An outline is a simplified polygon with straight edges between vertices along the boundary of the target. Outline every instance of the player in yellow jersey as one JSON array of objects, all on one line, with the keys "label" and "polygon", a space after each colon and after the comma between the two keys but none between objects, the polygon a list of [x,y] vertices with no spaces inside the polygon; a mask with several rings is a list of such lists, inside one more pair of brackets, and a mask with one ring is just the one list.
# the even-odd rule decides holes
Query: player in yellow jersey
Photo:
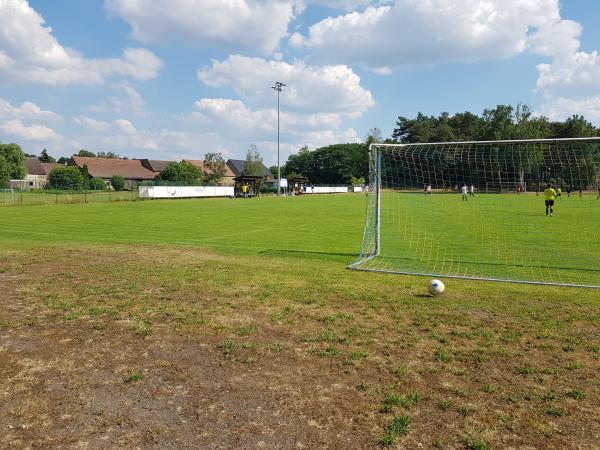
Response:
[{"label": "player in yellow jersey", "polygon": [[551,218],[553,215],[553,209],[557,194],[550,184],[549,185],[548,183],[547,188],[544,192],[545,203],[546,209],[546,216],[550,215]]}]

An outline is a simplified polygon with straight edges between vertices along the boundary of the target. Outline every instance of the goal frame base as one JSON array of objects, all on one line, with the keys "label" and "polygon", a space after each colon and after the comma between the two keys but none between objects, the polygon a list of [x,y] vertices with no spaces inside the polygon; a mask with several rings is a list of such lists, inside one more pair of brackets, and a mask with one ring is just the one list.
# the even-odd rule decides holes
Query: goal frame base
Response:
[{"label": "goal frame base", "polygon": [[476,277],[452,275],[446,275],[430,273],[408,272],[379,269],[361,268],[360,265],[376,257],[375,255],[347,266],[347,269],[352,270],[384,274],[388,274],[423,277],[433,277],[443,279],[454,279],[474,281],[482,281],[500,283],[522,284],[529,285],[561,287],[583,288],[590,289],[600,289],[600,285],[593,285],[579,284],[533,281],[519,280],[504,278],[480,277]]}]

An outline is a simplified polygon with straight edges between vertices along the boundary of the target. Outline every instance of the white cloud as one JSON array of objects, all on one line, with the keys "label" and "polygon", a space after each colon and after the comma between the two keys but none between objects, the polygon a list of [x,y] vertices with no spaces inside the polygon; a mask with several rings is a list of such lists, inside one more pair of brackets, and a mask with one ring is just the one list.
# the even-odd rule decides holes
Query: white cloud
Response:
[{"label": "white cloud", "polygon": [[59,122],[63,120],[61,116],[51,111],[42,110],[39,106],[34,103],[27,101],[18,106],[14,106],[4,99],[0,99],[0,119],[19,119],[28,121]]},{"label": "white cloud", "polygon": [[28,141],[46,141],[59,139],[61,136],[56,133],[50,128],[44,125],[33,125],[27,126],[20,120],[14,119],[16,120],[10,120],[0,125],[0,129],[5,133],[11,137]]},{"label": "white cloud", "polygon": [[539,77],[536,85],[538,90],[547,95],[564,95],[568,94],[579,95],[584,95],[592,91],[600,94],[600,55],[595,51],[591,53],[578,52],[556,59],[550,64],[542,64],[538,65],[538,69]]},{"label": "white cloud", "polygon": [[600,125],[600,95],[581,99],[580,100],[562,97],[557,98],[543,104],[541,109],[543,114],[548,116],[551,120],[564,120],[575,115],[579,115],[584,114],[587,120],[589,120],[593,123]]},{"label": "white cloud", "polygon": [[[297,0],[295,7],[297,12],[299,13],[305,10],[306,6],[312,4],[324,6],[334,10],[337,9],[351,10],[361,6],[369,5],[375,2],[371,0]],[[381,0],[375,3],[384,3]]]},{"label": "white cloud", "polygon": [[374,74],[382,76],[387,76],[392,74],[392,69],[389,67],[379,67],[371,69]]},{"label": "white cloud", "polygon": [[7,82],[32,83],[48,85],[67,85],[71,84],[96,85],[104,83],[107,78],[114,76],[128,77],[138,80],[145,80],[153,78],[157,75],[162,63],[152,52],[141,48],[125,49],[121,58],[90,59],[85,57],[75,50],[63,47],[52,34],[52,29],[45,25],[45,21],[29,4],[26,0],[0,0],[0,71],[0,76]]},{"label": "white cloud", "polygon": [[83,127],[90,130],[98,132],[103,132],[109,130],[111,126],[108,122],[103,121],[94,119],[86,116],[81,115],[73,118],[74,122]]},{"label": "white cloud", "polygon": [[[205,99],[198,100],[195,104],[196,110],[191,116],[206,129],[217,131],[228,140],[239,143],[238,147],[244,148],[253,141],[269,148],[275,141],[277,130],[277,110],[273,108],[253,110],[239,100],[225,99]],[[360,138],[354,129],[344,129],[342,119],[338,114],[328,113],[316,113],[312,114],[283,112],[280,117],[281,123],[282,143],[288,148],[297,150],[301,146],[306,144],[313,148],[336,143],[353,142],[359,142]]]},{"label": "white cloud", "polygon": [[105,0],[105,6],[109,11],[122,17],[131,27],[134,38],[144,42],[163,42],[171,40],[187,41],[192,45],[214,49],[218,48],[230,51],[260,52],[268,55],[277,48],[281,39],[287,35],[288,24],[293,19],[293,2],[289,0],[170,0],[167,8],[163,0]]},{"label": "white cloud", "polygon": [[136,129],[130,121],[125,119],[117,119],[115,122],[116,125],[123,133],[128,134],[134,134],[138,131]]},{"label": "white cloud", "polygon": [[[240,100],[224,99],[205,99],[198,100],[195,105],[197,110],[195,116],[203,123],[222,123],[227,129],[233,127],[239,130],[243,130],[247,133],[255,132],[262,135],[266,131],[272,136],[277,131],[277,109],[266,109],[254,111],[249,108]],[[340,115],[329,113],[302,114],[282,112],[280,118],[280,124],[287,132],[298,133],[302,131],[327,128],[338,128],[341,124]]]},{"label": "white cloud", "polygon": [[537,65],[538,79],[536,83],[536,91],[543,97],[542,112],[548,115],[551,119],[562,120],[575,114],[583,116],[599,125],[600,121],[600,54],[596,51],[589,52],[579,51],[582,28],[580,24],[566,20],[559,20],[537,31],[529,40],[530,48],[535,53],[551,57],[553,61]]},{"label": "white cloud", "polygon": [[113,84],[113,89],[119,93],[120,93],[119,97],[111,97],[110,101],[117,112],[126,111],[130,110],[136,112],[142,112],[146,103],[143,98],[131,83],[125,81]]},{"label": "white cloud", "polygon": [[415,67],[450,62],[467,62],[504,59],[527,52],[550,58],[549,62],[538,65],[537,91],[542,97],[547,112],[554,117],[573,114],[584,114],[591,118],[597,117],[596,100],[600,93],[600,56],[597,51],[587,52],[580,51],[581,24],[561,17],[559,0],[396,0],[395,3],[373,3],[362,10],[327,18],[311,26],[306,36],[295,32],[288,41],[291,45],[309,52],[308,61],[317,62],[324,61],[363,66],[380,75],[390,74],[393,67]]},{"label": "white cloud", "polygon": [[87,107],[90,112],[97,113],[117,113],[118,115],[133,114],[142,117],[146,115],[145,108],[145,100],[135,87],[128,80],[124,80],[119,82],[111,83],[110,88],[114,93],[114,95],[110,95],[106,100]]},{"label": "white cloud", "polygon": [[287,84],[281,97],[283,109],[299,112],[322,112],[339,114],[350,117],[358,117],[374,105],[372,93],[360,86],[360,77],[354,73],[352,69],[344,65],[330,66],[309,66],[299,60],[291,64],[280,61],[271,61],[260,58],[254,58],[238,55],[232,55],[223,61],[213,61],[212,66],[198,70],[198,78],[205,84],[211,87],[231,86],[241,97],[253,107],[263,108],[272,106],[277,99],[271,87],[276,80]]},{"label": "white cloud", "polygon": [[527,47],[530,34],[537,29],[560,23],[559,0],[397,0],[394,5],[370,6],[364,10],[326,19],[310,27],[308,36],[295,35],[289,40],[293,45],[307,49],[315,59],[362,65],[369,67],[402,67],[453,61],[472,61],[507,58],[523,52]]},{"label": "white cloud", "polygon": [[18,106],[14,106],[4,99],[0,99],[0,130],[2,131],[12,139],[18,140],[35,141],[57,140],[61,136],[46,124],[60,122],[64,119],[59,115],[51,111],[43,110],[34,103],[27,101]]}]

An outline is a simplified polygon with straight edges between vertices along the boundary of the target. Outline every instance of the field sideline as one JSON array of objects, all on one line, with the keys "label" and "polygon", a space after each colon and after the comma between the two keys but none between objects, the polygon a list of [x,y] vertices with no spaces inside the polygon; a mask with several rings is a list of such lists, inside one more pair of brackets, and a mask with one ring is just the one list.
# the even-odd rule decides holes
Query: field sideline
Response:
[{"label": "field sideline", "polygon": [[324,448],[529,448],[596,448],[600,438],[598,374],[600,370],[600,291],[591,290],[449,280],[446,296],[434,300],[425,295],[426,279],[349,271],[344,268],[355,259],[362,240],[366,203],[364,194],[333,196],[239,200],[154,201],[0,208],[0,448]]}]

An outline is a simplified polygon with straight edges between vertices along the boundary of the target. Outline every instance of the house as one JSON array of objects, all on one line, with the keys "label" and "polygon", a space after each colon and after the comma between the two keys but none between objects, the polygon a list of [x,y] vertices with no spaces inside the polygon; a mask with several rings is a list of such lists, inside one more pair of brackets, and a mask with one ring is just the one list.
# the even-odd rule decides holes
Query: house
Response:
[{"label": "house", "polygon": [[47,177],[50,171],[55,167],[63,167],[59,164],[55,163],[41,163],[38,157],[32,156],[25,159],[26,175],[24,179],[20,180],[11,180],[8,186],[12,189],[30,190],[39,189],[44,189],[46,186],[48,181]]},{"label": "house", "polygon": [[170,164],[176,161],[156,160],[144,159],[140,159],[142,166],[154,173],[157,178],[163,170]]},{"label": "house", "polygon": [[[235,175],[236,178],[244,174],[244,170],[246,161],[242,160],[229,159],[226,164],[231,170]],[[259,175],[263,176],[267,185],[273,186],[277,186],[277,181],[273,176],[273,175],[270,171],[264,164],[260,163],[261,168]]]},{"label": "house", "polygon": [[56,168],[61,168],[66,167],[62,164],[58,163],[41,163],[42,166],[47,176],[50,172],[50,171]]},{"label": "house", "polygon": [[73,156],[68,164],[83,169],[86,165],[90,178],[99,178],[109,182],[114,175],[121,176],[125,179],[125,187],[131,189],[135,184],[146,181],[153,181],[156,177],[155,172],[143,166],[140,160],[131,160],[102,158]]},{"label": "house", "polygon": [[[229,159],[226,164],[231,170],[235,175],[237,177],[242,175],[244,171],[246,160],[241,160]],[[268,168],[261,163],[261,173],[255,174],[256,175],[261,175],[265,177],[272,177],[272,173],[270,172]]]},{"label": "house", "polygon": [[[236,176],[235,174],[227,164],[225,164],[225,173],[223,178],[220,184],[223,186],[232,186],[236,183],[234,180]],[[203,160],[195,160],[185,159],[184,161],[196,167],[202,171],[204,175],[209,175],[212,173],[211,169],[207,167]]]}]

